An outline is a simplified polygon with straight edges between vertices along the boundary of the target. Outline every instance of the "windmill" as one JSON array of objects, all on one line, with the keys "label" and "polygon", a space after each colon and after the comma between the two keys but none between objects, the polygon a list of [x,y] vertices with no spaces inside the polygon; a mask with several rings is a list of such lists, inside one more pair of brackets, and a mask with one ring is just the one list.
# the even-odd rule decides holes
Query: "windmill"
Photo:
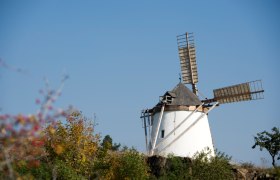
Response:
[{"label": "windmill", "polygon": [[[180,83],[178,84],[170,91],[165,92],[163,96],[160,96],[159,101],[153,108],[142,110],[141,115],[145,136],[146,148],[148,155],[157,155],[166,156],[169,154],[185,157],[191,157],[196,153],[202,151],[206,148],[210,149],[213,156],[214,154],[214,149],[208,118],[208,113],[212,110],[219,104],[232,103],[241,101],[245,101],[263,99],[263,91],[261,80],[252,81],[213,90],[214,97],[209,99],[199,99],[197,86],[198,80],[198,74],[196,60],[196,56],[193,33],[185,33],[185,34],[177,36],[177,40],[181,69],[181,74]],[[191,84],[192,90],[186,87],[187,84]]]}]

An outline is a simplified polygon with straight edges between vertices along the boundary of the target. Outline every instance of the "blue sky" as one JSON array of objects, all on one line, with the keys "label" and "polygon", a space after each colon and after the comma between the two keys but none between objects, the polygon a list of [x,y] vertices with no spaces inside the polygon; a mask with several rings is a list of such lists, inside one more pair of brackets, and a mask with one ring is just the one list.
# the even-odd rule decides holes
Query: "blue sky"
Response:
[{"label": "blue sky", "polygon": [[245,161],[263,165],[261,157],[269,161],[266,165],[271,163],[269,153],[250,148],[254,144],[253,137],[256,133],[280,125],[278,114],[280,104],[279,93],[280,83],[279,79],[280,35],[280,3],[275,0],[263,1],[259,0],[237,1],[129,1],[42,1],[38,0],[16,1],[8,1],[2,0],[0,4],[0,58],[11,66],[24,69],[26,73],[18,73],[5,68],[0,68],[0,105],[2,113],[35,113],[38,107],[34,103],[36,98],[40,97],[38,90],[44,88],[43,78],[47,77],[54,88],[58,86],[65,71],[71,77],[66,83],[62,95],[56,103],[56,107],[66,107],[72,105],[79,109],[88,117],[92,117],[96,114],[98,125],[95,129],[104,136],[109,133],[116,142],[129,146],[133,146],[142,151],[145,149],[144,132],[141,126],[140,115],[141,109],[153,107],[158,101],[158,97],[174,87],[179,81],[178,76],[180,69],[176,40],[176,36],[188,32],[194,32],[199,76],[198,90],[211,99],[213,89],[230,85],[258,79],[262,79],[265,92],[263,100],[221,105],[208,115],[215,147],[232,156],[234,161],[241,162]]}]

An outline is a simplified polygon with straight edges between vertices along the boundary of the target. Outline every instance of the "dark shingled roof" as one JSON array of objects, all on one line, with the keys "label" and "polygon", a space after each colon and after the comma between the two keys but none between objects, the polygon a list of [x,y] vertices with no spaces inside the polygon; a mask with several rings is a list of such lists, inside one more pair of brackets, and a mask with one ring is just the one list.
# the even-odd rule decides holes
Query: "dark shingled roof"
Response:
[{"label": "dark shingled roof", "polygon": [[201,103],[201,102],[197,96],[183,84],[180,82],[171,92],[175,94],[176,95],[176,99],[175,97],[170,105],[182,105],[193,106],[200,105]]},{"label": "dark shingled roof", "polygon": [[180,82],[181,83],[177,84],[175,88],[171,91],[166,92],[165,95],[168,93],[168,95],[172,95],[170,96],[174,97],[172,103],[167,105],[178,105],[189,106],[193,106],[200,105],[201,103],[201,102],[197,96],[183,84]]}]

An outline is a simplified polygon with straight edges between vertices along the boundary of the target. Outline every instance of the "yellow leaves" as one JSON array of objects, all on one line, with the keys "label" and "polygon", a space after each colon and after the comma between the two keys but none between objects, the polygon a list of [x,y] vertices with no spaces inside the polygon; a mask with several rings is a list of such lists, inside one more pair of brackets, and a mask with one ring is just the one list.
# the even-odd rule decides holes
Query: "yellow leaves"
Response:
[{"label": "yellow leaves", "polygon": [[28,173],[28,174],[21,176],[17,177],[16,180],[35,180],[35,179],[32,175]]},{"label": "yellow leaves", "polygon": [[59,154],[63,153],[64,149],[64,147],[62,145],[58,144],[54,146],[54,149],[55,153],[59,155]]},{"label": "yellow leaves", "polygon": [[54,134],[55,133],[55,129],[51,126],[50,127],[49,125],[48,130],[50,134]]},{"label": "yellow leaves", "polygon": [[22,167],[26,166],[26,161],[22,160],[21,159],[18,163],[19,168],[20,167]]},{"label": "yellow leaves", "polygon": [[81,156],[82,157],[81,160],[83,163],[86,161],[86,157],[85,154],[82,153]]},{"label": "yellow leaves", "polygon": [[76,172],[82,172],[85,174],[90,174],[94,159],[96,158],[97,148],[98,150],[99,135],[94,135],[93,128],[89,128],[89,125],[80,113],[75,113],[68,117],[67,121],[63,123],[59,122],[55,126],[50,126],[45,129],[47,142],[47,146],[51,151],[47,152],[54,158],[58,156],[66,163],[70,166],[75,169]]}]

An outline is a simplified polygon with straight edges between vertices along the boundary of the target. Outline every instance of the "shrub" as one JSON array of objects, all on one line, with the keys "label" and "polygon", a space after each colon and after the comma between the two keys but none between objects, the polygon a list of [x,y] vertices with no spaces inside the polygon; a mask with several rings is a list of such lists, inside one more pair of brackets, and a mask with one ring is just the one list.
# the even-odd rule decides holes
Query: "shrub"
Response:
[{"label": "shrub", "polygon": [[150,167],[150,179],[207,179],[211,180],[211,179],[215,180],[224,179],[233,179],[234,175],[232,171],[232,167],[229,163],[231,158],[223,153],[217,152],[213,158],[209,149],[196,154],[192,159],[187,157],[179,157],[170,155],[166,158],[159,156],[154,156],[148,157],[148,163]]},{"label": "shrub", "polygon": [[168,158],[166,162],[165,169],[165,176],[163,176],[167,179],[186,179],[190,178],[191,174],[191,160],[190,158],[186,158],[178,157],[170,155]]},{"label": "shrub", "polygon": [[214,180],[233,179],[232,167],[229,163],[231,157],[228,156],[223,153],[217,152],[215,156],[213,157],[209,157],[210,151],[205,151],[207,152],[201,152],[196,155],[195,156],[193,160],[192,169],[192,177],[195,179],[207,179],[211,180],[212,179]]},{"label": "shrub", "polygon": [[105,152],[103,148],[100,148],[99,151],[97,160],[94,167],[95,174],[95,178],[102,179],[147,179],[148,177],[148,166],[145,160],[145,156],[135,150],[131,149],[127,150],[123,152],[111,151],[107,151],[105,148]]},{"label": "shrub", "polygon": [[22,179],[52,179],[52,173],[50,167],[46,162],[40,161],[33,161],[26,163],[26,162],[21,160],[20,162],[15,165],[15,169],[18,174],[16,175],[18,176]]},{"label": "shrub", "polygon": [[129,149],[131,150],[125,151],[120,157],[119,162],[119,166],[117,169],[117,178],[120,179],[147,179],[148,177],[148,168],[147,164],[145,160],[145,156],[142,154],[133,149]]},{"label": "shrub", "polygon": [[93,177],[96,179],[116,179],[116,170],[118,166],[119,168],[119,154],[115,152],[108,151],[108,149],[99,147],[97,154],[97,158],[93,169],[94,173]]},{"label": "shrub", "polygon": [[[87,179],[81,175],[82,174],[77,173],[77,171],[72,167],[63,161],[58,159],[54,161],[54,166],[52,174],[53,174],[53,177],[55,177],[58,179],[76,180],[78,179],[80,180]],[[56,178],[52,178],[54,179]]]}]

